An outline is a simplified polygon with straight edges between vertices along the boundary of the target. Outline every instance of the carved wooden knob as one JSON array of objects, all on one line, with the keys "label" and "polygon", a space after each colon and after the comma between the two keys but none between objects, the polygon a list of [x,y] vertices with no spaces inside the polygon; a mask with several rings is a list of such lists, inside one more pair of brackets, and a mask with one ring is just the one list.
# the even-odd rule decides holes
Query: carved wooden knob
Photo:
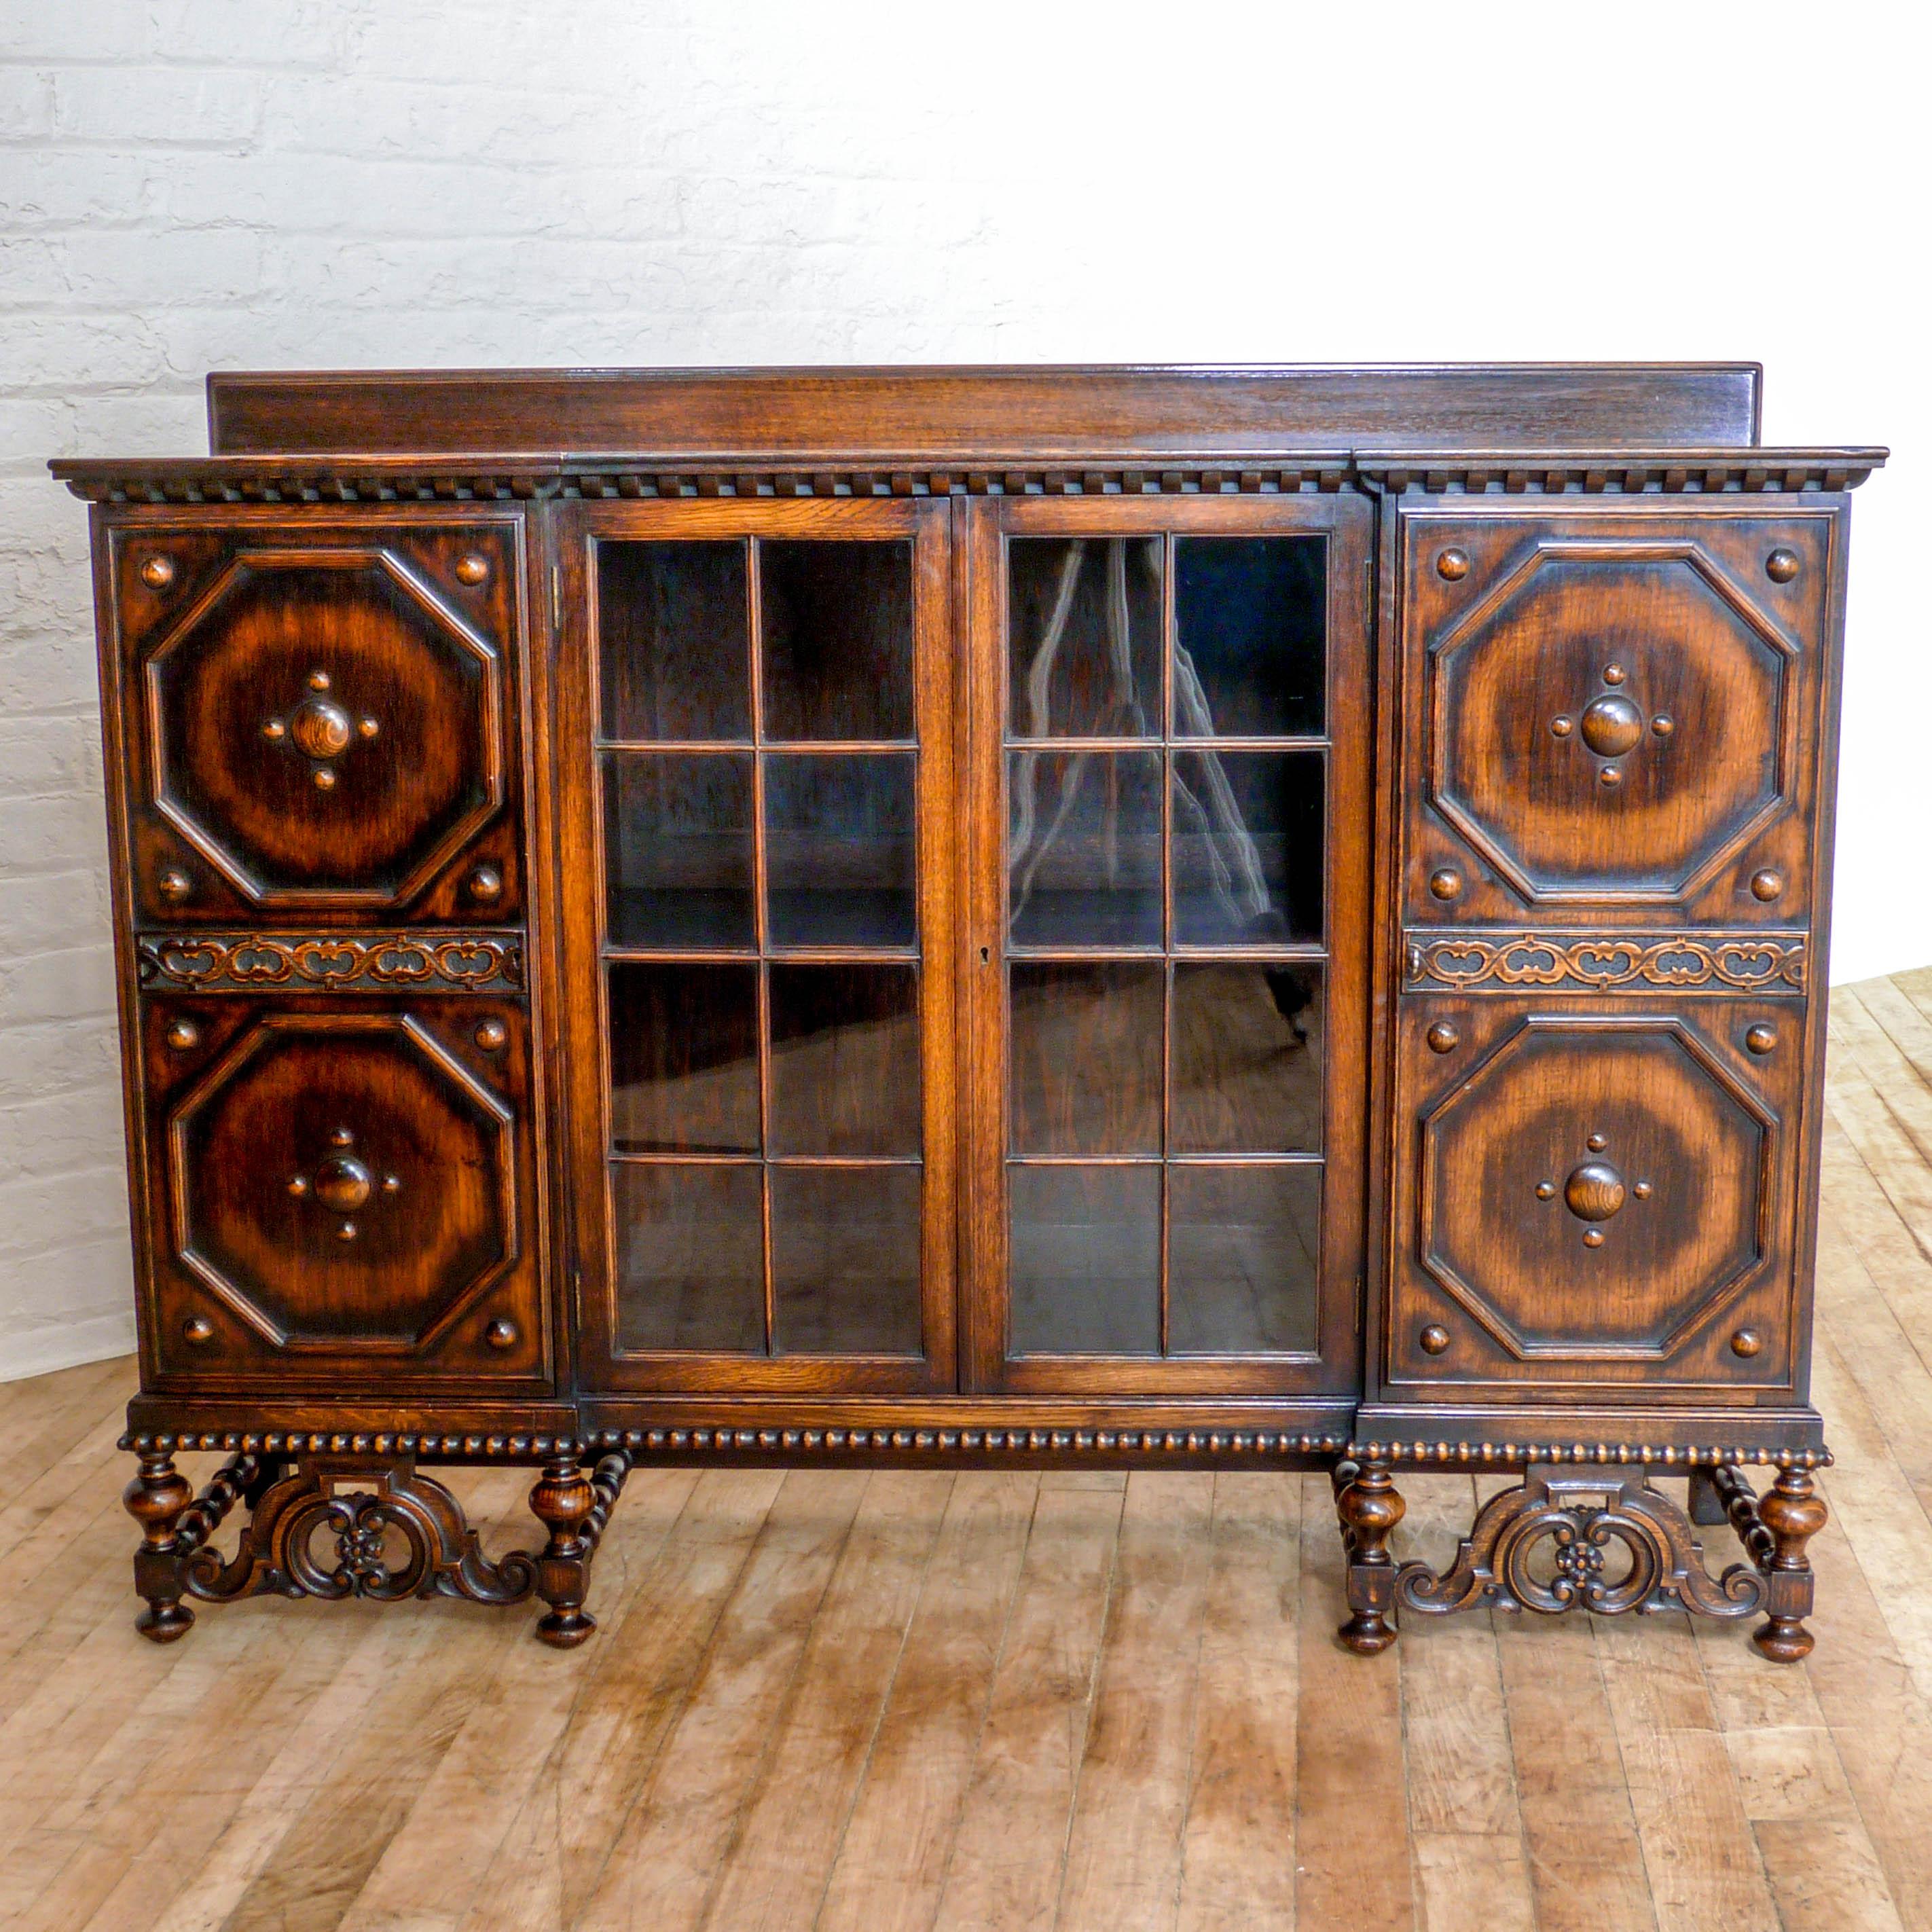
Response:
[{"label": "carved wooden knob", "polygon": [[1421,1330],[1418,1336],[1419,1344],[1424,1352],[1432,1356],[1438,1356],[1445,1352],[1450,1346],[1450,1338],[1447,1330],[1438,1324],[1430,1324]]},{"label": "carved wooden knob", "polygon": [[1581,1220],[1594,1223],[1609,1219],[1619,1211],[1626,1198],[1626,1184],[1620,1172],[1606,1161],[1590,1160],[1580,1164],[1568,1176],[1564,1187],[1564,1198],[1571,1213]]},{"label": "carved wooden knob", "polygon": [[1466,553],[1460,548],[1450,548],[1444,550],[1438,556],[1436,563],[1438,574],[1446,581],[1458,581],[1467,576],[1470,566],[1470,560]]},{"label": "carved wooden knob", "polygon": [[486,865],[476,867],[471,873],[467,881],[467,888],[472,898],[487,902],[494,901],[500,896],[502,888],[502,880],[500,873],[494,868]]},{"label": "carved wooden knob", "polygon": [[1582,712],[1580,723],[1581,736],[1590,750],[1602,758],[1613,758],[1624,755],[1642,740],[1645,720],[1636,705],[1626,696],[1613,693],[1599,695]]},{"label": "carved wooden knob", "polygon": [[157,890],[164,898],[176,902],[184,901],[193,890],[191,880],[184,872],[172,868],[162,871],[157,879]]},{"label": "carved wooden knob", "polygon": [[484,1332],[484,1339],[490,1347],[499,1351],[506,1351],[515,1346],[520,1339],[520,1331],[516,1324],[508,1318],[497,1317],[488,1324]]},{"label": "carved wooden knob", "polygon": [[310,1183],[316,1198],[333,1213],[347,1213],[364,1206],[374,1191],[374,1178],[368,1167],[352,1154],[338,1154],[330,1156],[319,1166]]},{"label": "carved wooden knob", "polygon": [[1461,874],[1453,868],[1443,868],[1435,872],[1429,880],[1429,889],[1432,896],[1442,901],[1453,900],[1460,894],[1463,884]]},{"label": "carved wooden knob", "polygon": [[164,1036],[166,1044],[175,1052],[187,1052],[198,1043],[200,1036],[199,1029],[194,1022],[184,1018],[178,1018],[169,1024],[164,1032]]},{"label": "carved wooden knob", "polygon": [[1754,1328],[1744,1326],[1735,1332],[1730,1339],[1730,1346],[1732,1353],[1742,1359],[1750,1359],[1761,1352],[1763,1344],[1761,1334]]},{"label": "carved wooden knob", "polygon": [[1769,1024],[1760,1023],[1749,1028],[1744,1034],[1744,1043],[1750,1052],[1762,1057],[1772,1052],[1778,1043],[1778,1036],[1776,1028]]},{"label": "carved wooden knob", "polygon": [[164,554],[154,554],[146,558],[140,566],[140,575],[142,582],[152,589],[158,590],[166,588],[175,579],[176,566],[172,560]]},{"label": "carved wooden knob", "polygon": [[1770,551],[1766,562],[1766,574],[1774,582],[1781,584],[1789,584],[1798,577],[1801,567],[1800,560],[1796,553],[1789,548],[1780,547]]},{"label": "carved wooden knob", "polygon": [[1446,1021],[1438,1021],[1429,1027],[1425,1035],[1426,1042],[1430,1050],[1439,1054],[1445,1054],[1453,1051],[1460,1043],[1460,1032],[1454,1024]]},{"label": "carved wooden knob", "polygon": [[1784,889],[1784,882],[1781,874],[1774,869],[1766,868],[1755,872],[1750,880],[1750,889],[1754,896],[1761,902],[1768,902],[1779,897]]},{"label": "carved wooden knob", "polygon": [[455,565],[455,574],[459,581],[468,586],[479,586],[486,580],[490,572],[488,559],[480,553],[471,552],[461,557]]},{"label": "carved wooden knob", "polygon": [[214,1339],[214,1331],[212,1324],[202,1316],[195,1315],[183,1322],[182,1331],[184,1340],[192,1346],[203,1347]]},{"label": "carved wooden knob", "polygon": [[334,700],[319,696],[307,699],[290,717],[287,724],[289,735],[299,750],[312,759],[320,760],[335,758],[348,748],[352,735],[350,715]]}]

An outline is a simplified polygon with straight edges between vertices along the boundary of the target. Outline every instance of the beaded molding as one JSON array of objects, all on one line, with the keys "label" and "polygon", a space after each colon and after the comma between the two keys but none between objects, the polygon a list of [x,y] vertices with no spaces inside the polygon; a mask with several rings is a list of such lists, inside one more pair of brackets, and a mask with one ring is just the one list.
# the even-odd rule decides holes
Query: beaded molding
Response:
[{"label": "beaded molding", "polygon": [[1559,1444],[1471,1443],[1443,1441],[1350,1442],[1345,1451],[1346,1459],[1354,1462],[1486,1464],[1508,1467],[1545,1463],[1642,1465],[1689,1468],[1760,1466],[1809,1471],[1831,1466],[1835,1459],[1828,1448],[1814,1450],[1759,1446],[1586,1443]]}]

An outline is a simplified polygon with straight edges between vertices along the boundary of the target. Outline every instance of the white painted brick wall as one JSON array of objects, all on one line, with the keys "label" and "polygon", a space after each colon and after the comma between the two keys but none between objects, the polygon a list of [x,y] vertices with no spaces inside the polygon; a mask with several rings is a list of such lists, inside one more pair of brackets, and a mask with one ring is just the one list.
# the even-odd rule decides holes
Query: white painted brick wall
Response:
[{"label": "white painted brick wall", "polygon": [[1004,4],[973,9],[854,0],[0,0],[0,1376],[125,1347],[129,1300],[84,513],[44,478],[50,454],[190,452],[204,447],[200,381],[208,367],[557,363],[1756,356],[1768,364],[1771,437],[1892,440],[1902,460],[1860,498],[1835,962],[1845,977],[1932,958],[1932,904],[1902,859],[1922,823],[1932,670],[1904,518],[1928,440],[1919,342],[1926,120],[1884,9],[1618,8],[1612,34],[1592,8]]}]

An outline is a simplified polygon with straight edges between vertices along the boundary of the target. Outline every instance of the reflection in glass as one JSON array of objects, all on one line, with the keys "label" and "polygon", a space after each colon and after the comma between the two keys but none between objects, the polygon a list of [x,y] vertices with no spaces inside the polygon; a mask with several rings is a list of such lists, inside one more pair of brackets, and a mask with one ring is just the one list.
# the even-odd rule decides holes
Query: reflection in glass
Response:
[{"label": "reflection in glass", "polygon": [[1012,1152],[1021,1155],[1153,1154],[1160,1153],[1163,971],[1159,962],[1016,963],[1010,967],[1010,1127]]},{"label": "reflection in glass", "polygon": [[769,934],[772,944],[909,946],[915,940],[914,754],[770,756],[765,760]]},{"label": "reflection in glass", "polygon": [[1174,754],[1173,817],[1175,939],[1178,944],[1259,945],[1319,940],[1322,924],[1323,764],[1321,752],[1225,752],[1204,750]]},{"label": "reflection in glass", "polygon": [[757,969],[753,964],[672,964],[626,962],[614,963],[609,969],[612,1146],[616,1152],[755,1153],[759,1147]]},{"label": "reflection in glass", "polygon": [[606,754],[605,824],[610,943],[621,947],[665,950],[750,947],[754,942],[752,759],[748,754],[680,754],[618,753]]},{"label": "reflection in glass", "polygon": [[601,542],[597,548],[600,680],[604,734],[616,740],[745,740],[750,737],[749,662],[745,545],[742,541],[695,542]]},{"label": "reflection in glass", "polygon": [[764,731],[768,740],[910,739],[914,732],[912,549],[907,542],[766,542],[760,544]]},{"label": "reflection in glass", "polygon": [[1172,1354],[1310,1352],[1315,1346],[1322,1173],[1319,1162],[1255,1166],[1175,1165],[1169,1173],[1168,1342]]},{"label": "reflection in glass", "polygon": [[760,1168],[758,1165],[615,1162],[610,1171],[616,1275],[618,1346],[626,1351],[685,1349],[761,1352],[764,1345]]},{"label": "reflection in glass", "polygon": [[1017,752],[1009,754],[1009,848],[1010,938],[1018,946],[1160,945],[1163,937],[1160,753]]},{"label": "reflection in glass", "polygon": [[1174,968],[1172,1026],[1170,1148],[1175,1153],[1316,1152],[1322,1146],[1322,977],[1320,967],[1297,962],[1231,962],[1178,963]]},{"label": "reflection in glass", "polygon": [[1313,736],[1324,730],[1325,546],[1320,537],[1191,538],[1175,540],[1174,734],[1178,736]]},{"label": "reflection in glass", "polygon": [[1157,1355],[1160,1349],[1160,1170],[1159,1166],[1009,1166],[1011,1348],[1014,1354],[1081,1353]]},{"label": "reflection in glass", "polygon": [[770,1172],[776,1353],[918,1354],[922,1333],[920,1289],[921,1172],[916,1165],[848,1168],[774,1167]]},{"label": "reflection in glass", "polygon": [[911,964],[856,964],[830,965],[773,965],[770,970],[772,1148],[775,1153],[842,1156],[919,1155],[922,1146],[917,977]]},{"label": "reflection in glass", "polygon": [[1154,538],[1013,538],[1009,544],[1009,731],[1014,737],[1087,736],[1158,737],[1161,729],[1162,539]]}]

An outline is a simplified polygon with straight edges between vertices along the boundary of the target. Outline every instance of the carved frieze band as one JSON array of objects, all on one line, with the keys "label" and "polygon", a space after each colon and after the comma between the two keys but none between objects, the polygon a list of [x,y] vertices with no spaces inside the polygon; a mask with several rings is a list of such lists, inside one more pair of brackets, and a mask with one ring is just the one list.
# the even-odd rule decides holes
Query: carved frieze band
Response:
[{"label": "carved frieze band", "polygon": [[136,942],[140,983],[149,990],[179,992],[251,992],[268,988],[307,992],[363,992],[400,989],[433,992],[520,992],[525,983],[524,941],[518,934],[468,931],[430,934],[146,934]]},{"label": "carved frieze band", "polygon": [[566,462],[508,458],[500,462],[290,456],[58,463],[55,472],[74,494],[91,502],[152,505],[534,500],[549,498],[1220,494],[1327,492],[1358,484],[1382,492],[1527,495],[1782,494],[1846,490],[1865,480],[1884,452],[1858,449],[1688,449],[1447,453],[1245,451],[1169,459],[1143,453],[1089,457],[1054,464],[1018,452],[1008,460],[984,452],[953,460],[934,455],[826,457],[788,463],[722,454],[709,460],[639,455]]},{"label": "carved frieze band", "polygon": [[1596,992],[1618,989],[1689,991],[1724,994],[1803,994],[1807,988],[1809,947],[1802,934],[1580,935],[1464,931],[1451,934],[1412,931],[1405,935],[1405,992],[1508,992],[1523,988]]}]

